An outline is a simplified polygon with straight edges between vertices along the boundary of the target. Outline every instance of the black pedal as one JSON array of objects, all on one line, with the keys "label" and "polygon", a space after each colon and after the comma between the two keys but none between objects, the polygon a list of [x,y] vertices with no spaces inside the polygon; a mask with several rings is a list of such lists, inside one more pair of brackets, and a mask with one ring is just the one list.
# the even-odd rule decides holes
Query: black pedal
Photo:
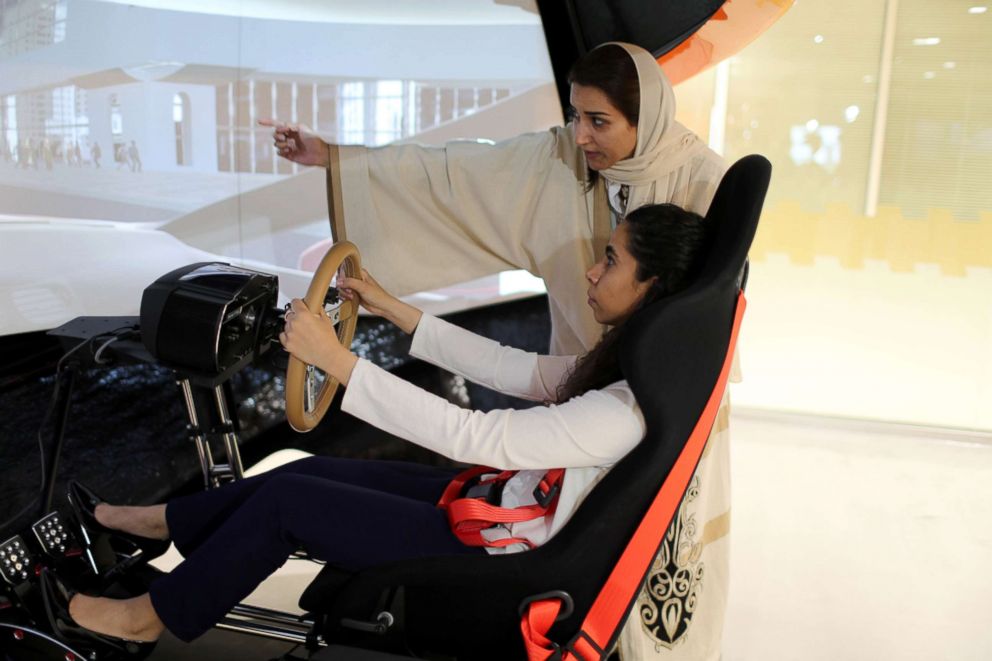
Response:
[{"label": "black pedal", "polygon": [[34,576],[34,572],[37,561],[31,554],[24,541],[20,536],[15,536],[0,544],[0,574],[6,582],[14,586],[22,584]]},{"label": "black pedal", "polygon": [[69,557],[74,557],[82,554],[82,548],[75,536],[63,523],[61,516],[58,511],[53,511],[32,525],[32,530],[44,552],[56,560],[63,560]]}]

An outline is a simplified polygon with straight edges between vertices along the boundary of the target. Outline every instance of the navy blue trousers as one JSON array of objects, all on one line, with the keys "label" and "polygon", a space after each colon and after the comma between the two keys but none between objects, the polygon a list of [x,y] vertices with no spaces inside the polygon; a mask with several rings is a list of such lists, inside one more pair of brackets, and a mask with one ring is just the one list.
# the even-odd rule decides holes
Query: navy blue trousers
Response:
[{"label": "navy blue trousers", "polygon": [[464,546],[451,532],[445,514],[435,506],[447,484],[458,471],[404,462],[341,459],[328,457],[312,457],[287,464],[264,474],[168,502],[166,518],[172,540],[185,559],[172,572],[155,580],[149,589],[153,607],[165,626],[178,638],[187,642],[206,632],[286,561],[290,554],[301,548],[317,559],[348,570],[358,570],[396,560],[452,554],[485,554],[482,548]]}]

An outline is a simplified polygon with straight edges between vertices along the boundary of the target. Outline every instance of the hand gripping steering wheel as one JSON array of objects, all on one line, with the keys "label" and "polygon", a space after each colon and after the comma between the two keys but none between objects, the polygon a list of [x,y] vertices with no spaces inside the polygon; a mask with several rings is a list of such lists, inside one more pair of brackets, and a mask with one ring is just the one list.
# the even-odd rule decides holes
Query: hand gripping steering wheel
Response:
[{"label": "hand gripping steering wheel", "polygon": [[[339,384],[336,379],[290,355],[286,378],[286,413],[289,424],[297,432],[309,432],[320,422],[330,405]],[[325,298],[333,278],[342,266],[346,276],[356,278],[361,278],[361,262],[357,246],[346,240],[333,245],[324,256],[314,274],[304,300],[309,310],[321,315],[325,314]],[[342,299],[341,305],[329,316],[337,329],[337,338],[345,348],[350,348],[354,334],[358,315],[358,302]]]}]

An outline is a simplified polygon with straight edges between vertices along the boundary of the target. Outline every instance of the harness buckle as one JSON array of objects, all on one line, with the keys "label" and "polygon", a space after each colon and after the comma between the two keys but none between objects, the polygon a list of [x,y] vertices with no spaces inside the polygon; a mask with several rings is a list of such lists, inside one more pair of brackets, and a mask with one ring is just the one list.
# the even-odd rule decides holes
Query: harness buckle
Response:
[{"label": "harness buckle", "polygon": [[533,496],[540,507],[544,509],[548,508],[560,492],[560,481],[551,485],[547,492],[542,491],[540,482],[535,488],[533,492]]},{"label": "harness buckle", "polygon": [[487,504],[499,506],[501,502],[504,482],[490,481],[474,485],[466,490],[463,495],[464,498],[474,498],[484,500]]}]

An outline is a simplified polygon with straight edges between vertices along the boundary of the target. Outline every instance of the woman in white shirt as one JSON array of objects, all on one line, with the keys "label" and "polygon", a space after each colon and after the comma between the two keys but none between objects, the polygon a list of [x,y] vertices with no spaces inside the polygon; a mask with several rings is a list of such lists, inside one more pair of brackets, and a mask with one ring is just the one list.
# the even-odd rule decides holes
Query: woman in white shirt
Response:
[{"label": "woman in white shirt", "polygon": [[[280,340],[294,356],[325,371],[346,386],[342,409],[378,427],[458,461],[518,472],[503,487],[501,507],[512,508],[534,504],[534,486],[549,469],[565,468],[557,505],[546,517],[483,531],[481,546],[464,546],[451,530],[437,500],[454,474],[452,470],[392,462],[311,457],[258,476],[151,507],[124,507],[98,503],[80,517],[96,532],[119,531],[138,538],[172,539],[186,559],[177,568],[153,582],[148,593],[125,601],[65,592],[52,576],[43,581],[50,603],[64,603],[60,626],[64,634],[113,643],[116,639],[155,641],[165,628],[182,640],[193,640],[211,627],[299,548],[329,563],[352,571],[399,559],[460,553],[512,552],[539,545],[561,528],[601,476],[643,438],[645,427],[637,402],[619,370],[617,354],[623,323],[636,309],[682,288],[694,276],[708,229],[702,217],[664,203],[639,208],[615,229],[604,255],[586,274],[588,304],[598,322],[612,327],[593,350],[581,357],[543,356],[508,348],[432,317],[388,294],[370,276],[338,282],[347,296],[414,335],[411,354],[507,394],[546,403],[530,409],[482,412],[462,409],[359,358],[338,343],[333,326],[324,314],[310,312],[301,300],[294,300]],[[523,543],[500,544],[509,538]]]}]

